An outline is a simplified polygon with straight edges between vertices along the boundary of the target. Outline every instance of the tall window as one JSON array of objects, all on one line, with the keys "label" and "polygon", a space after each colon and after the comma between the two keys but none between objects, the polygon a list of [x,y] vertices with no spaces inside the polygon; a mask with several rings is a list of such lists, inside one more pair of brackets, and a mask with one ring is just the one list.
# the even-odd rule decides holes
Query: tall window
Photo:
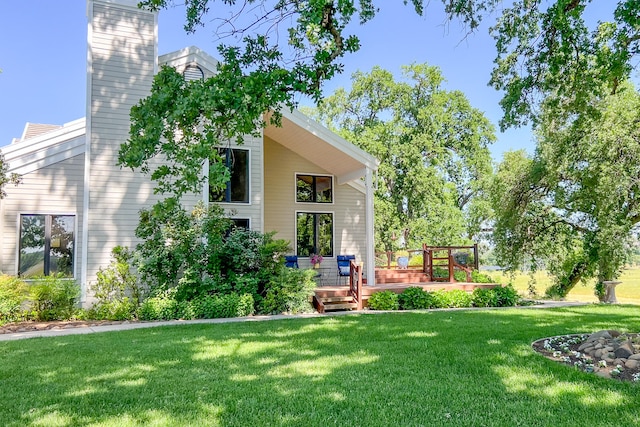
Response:
[{"label": "tall window", "polygon": [[21,277],[26,278],[60,273],[67,277],[73,277],[74,267],[74,245],[75,215],[54,215],[26,214],[20,216],[19,266],[18,273]]},{"label": "tall window", "polygon": [[296,198],[297,202],[330,203],[332,202],[332,176],[321,176],[296,174]]},{"label": "tall window", "polygon": [[223,159],[224,165],[230,170],[230,179],[223,190],[219,191],[209,190],[209,198],[210,202],[245,203],[249,203],[249,150],[223,148],[219,148],[218,153]]},{"label": "tall window", "polygon": [[297,256],[306,257],[312,254],[320,254],[324,256],[333,256],[333,213],[320,213],[298,212],[296,225],[297,229]]}]

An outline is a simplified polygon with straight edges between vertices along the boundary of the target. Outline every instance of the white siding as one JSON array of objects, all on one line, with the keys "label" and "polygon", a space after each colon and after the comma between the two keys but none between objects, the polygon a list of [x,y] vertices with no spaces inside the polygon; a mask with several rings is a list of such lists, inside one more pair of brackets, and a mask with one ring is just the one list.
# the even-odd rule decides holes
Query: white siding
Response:
[{"label": "white siding", "polygon": [[83,180],[84,168],[84,155],[79,155],[58,163],[37,170],[22,176],[23,182],[17,187],[10,184],[6,186],[7,197],[0,201],[0,242],[2,242],[0,256],[0,268],[3,273],[12,274],[17,274],[19,214],[74,214],[76,218],[76,230],[74,266],[74,277],[79,278],[80,257],[82,245],[80,238],[82,234]]},{"label": "white siding", "polygon": [[[306,203],[296,203],[295,198],[296,190],[295,173],[306,173],[328,175],[326,171],[269,138],[265,138],[265,160],[264,211],[265,231],[277,231],[276,237],[291,241],[292,253],[295,253],[296,211],[313,212],[334,212],[334,255],[356,254],[356,262],[366,262],[366,246],[365,195],[348,184],[338,185],[335,178],[333,186],[334,202],[330,204]],[[335,257],[331,258],[324,257],[323,266],[337,268]],[[299,260],[301,268],[309,267],[307,259]]]},{"label": "white siding", "polygon": [[141,207],[150,206],[156,199],[149,177],[116,166],[118,148],[128,138],[130,109],[143,97],[148,96],[156,66],[156,31],[157,15],[111,2],[106,3],[96,0],[90,8],[89,56],[90,60],[87,121],[89,172],[88,181],[89,189],[87,228],[88,234],[86,284],[93,282],[98,268],[108,264],[111,250],[115,245],[135,246],[134,231],[138,222],[138,214]]}]

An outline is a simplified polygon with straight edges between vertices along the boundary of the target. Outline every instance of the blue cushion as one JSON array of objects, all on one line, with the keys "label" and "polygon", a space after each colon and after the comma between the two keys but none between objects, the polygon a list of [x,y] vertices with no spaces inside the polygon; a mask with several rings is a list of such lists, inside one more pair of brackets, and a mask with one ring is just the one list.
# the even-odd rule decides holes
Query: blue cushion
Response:
[{"label": "blue cushion", "polygon": [[348,276],[350,273],[350,267],[348,266],[340,266],[338,267],[339,275],[344,276]]}]

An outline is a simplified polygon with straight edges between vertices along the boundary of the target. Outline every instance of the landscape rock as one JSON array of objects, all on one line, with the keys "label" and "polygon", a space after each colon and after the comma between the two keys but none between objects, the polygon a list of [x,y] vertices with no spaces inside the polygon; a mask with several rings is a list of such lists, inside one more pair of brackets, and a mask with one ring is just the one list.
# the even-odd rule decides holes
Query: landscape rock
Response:
[{"label": "landscape rock", "polygon": [[615,348],[615,356],[619,358],[628,358],[634,354],[634,349],[630,341],[626,340],[628,341],[623,342],[616,350]]},{"label": "landscape rock", "polygon": [[602,330],[604,331],[599,331],[592,334],[587,338],[587,341],[595,341],[601,338],[610,339],[612,338],[612,336],[608,330]]}]

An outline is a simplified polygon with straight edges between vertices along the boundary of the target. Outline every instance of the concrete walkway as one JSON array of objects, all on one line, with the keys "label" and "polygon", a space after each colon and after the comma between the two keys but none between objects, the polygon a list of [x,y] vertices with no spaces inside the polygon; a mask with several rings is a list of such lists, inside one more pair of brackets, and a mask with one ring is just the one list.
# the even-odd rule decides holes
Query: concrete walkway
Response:
[{"label": "concrete walkway", "polygon": [[[233,318],[214,319],[180,320],[149,322],[135,322],[96,326],[61,328],[57,328],[35,331],[0,334],[0,341],[10,341],[40,337],[55,337],[73,335],[79,335],[103,332],[121,331],[154,327],[199,324],[220,324],[238,322],[249,322],[307,318],[319,318],[331,316],[338,316],[360,314],[372,315],[390,312],[386,311],[361,310],[363,311],[349,311],[320,314],[316,313],[295,315],[267,315]],[[538,309],[566,307],[588,305],[588,303],[573,301],[544,301],[539,301],[537,305],[518,307],[520,309]],[[514,307],[504,307],[500,308],[477,308],[435,309],[429,311],[445,311],[503,309],[509,309]],[[394,313],[405,313],[411,311],[390,311]]]}]

